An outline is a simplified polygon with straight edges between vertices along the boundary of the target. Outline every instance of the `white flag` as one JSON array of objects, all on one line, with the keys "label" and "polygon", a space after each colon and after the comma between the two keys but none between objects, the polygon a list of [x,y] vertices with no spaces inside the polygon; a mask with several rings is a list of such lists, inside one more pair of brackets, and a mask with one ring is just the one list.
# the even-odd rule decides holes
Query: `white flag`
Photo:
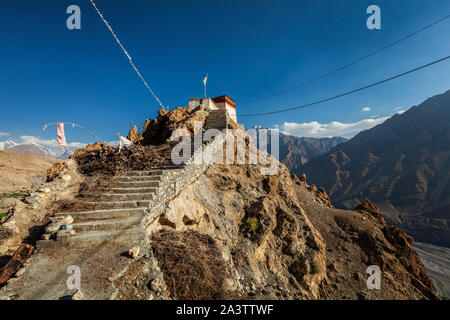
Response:
[{"label": "white flag", "polygon": [[207,77],[208,79],[208,74],[204,77],[203,82],[203,83],[206,87]]}]

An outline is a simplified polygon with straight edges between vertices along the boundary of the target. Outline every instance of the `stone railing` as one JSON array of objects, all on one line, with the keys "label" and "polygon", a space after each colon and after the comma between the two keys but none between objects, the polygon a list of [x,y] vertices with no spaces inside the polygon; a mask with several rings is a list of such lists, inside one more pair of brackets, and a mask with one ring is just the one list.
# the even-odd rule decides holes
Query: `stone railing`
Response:
[{"label": "stone railing", "polygon": [[204,144],[196,150],[194,152],[190,159],[180,169],[164,170],[161,180],[161,185],[158,187],[155,198],[151,202],[149,206],[147,215],[142,222],[142,225],[146,227],[156,219],[161,212],[165,210],[168,202],[178,195],[179,192],[194,181],[207,170],[208,167],[213,164],[218,152],[220,148],[223,148],[224,140],[223,135],[226,129],[220,132],[223,134],[216,136],[211,142]]}]

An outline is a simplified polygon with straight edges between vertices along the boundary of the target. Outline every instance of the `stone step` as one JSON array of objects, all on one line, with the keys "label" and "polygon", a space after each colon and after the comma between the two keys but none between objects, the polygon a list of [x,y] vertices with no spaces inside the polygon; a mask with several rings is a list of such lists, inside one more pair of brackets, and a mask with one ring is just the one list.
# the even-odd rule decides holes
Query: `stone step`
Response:
[{"label": "stone step", "polygon": [[144,228],[137,227],[137,228],[115,231],[95,231],[87,232],[55,240],[42,240],[35,242],[38,249],[47,247],[70,246],[76,246],[97,245],[102,244],[106,245],[111,244],[123,244],[146,239],[147,233]]},{"label": "stone step", "polygon": [[95,199],[95,201],[107,202],[128,201],[134,201],[153,200],[154,198],[154,194],[131,193],[126,194],[116,193],[104,193],[106,194],[96,195],[92,195],[91,198]]},{"label": "stone step", "polygon": [[227,114],[227,110],[225,109],[221,109],[219,110],[210,110],[209,112],[209,116],[212,115],[214,115]]},{"label": "stone step", "polygon": [[132,182],[151,181],[158,181],[164,176],[160,175],[151,175],[149,176],[120,176],[113,178],[113,180],[111,181],[118,182]]},{"label": "stone step", "polygon": [[75,220],[80,219],[97,219],[110,218],[125,217],[129,217],[144,216],[147,208],[142,207],[138,208],[118,209],[98,210],[88,211],[76,212],[72,212],[56,213],[55,216],[62,216],[71,215]]},{"label": "stone step", "polygon": [[160,186],[161,182],[159,181],[127,181],[125,182],[111,182],[109,183],[109,187],[116,188],[156,188]]},{"label": "stone step", "polygon": [[[106,188],[102,190],[109,193],[118,194],[149,194],[156,193],[157,189],[158,188],[156,188],[136,187],[138,188]],[[102,191],[101,188],[100,191]]]},{"label": "stone step", "polygon": [[222,130],[228,127],[226,126],[228,125],[210,125],[212,126],[207,126],[206,125],[205,130],[213,129]]},{"label": "stone step", "polygon": [[223,127],[227,126],[227,123],[222,123],[223,122],[219,123],[213,123],[207,124],[206,123],[205,128],[212,128],[219,127],[223,126]]},{"label": "stone step", "polygon": [[104,201],[99,201],[89,202],[87,203],[94,206],[94,210],[111,209],[132,208],[145,207],[149,207],[149,206],[151,202],[150,200],[137,200],[133,201],[116,201],[112,202]]},{"label": "stone step", "polygon": [[159,175],[163,175],[163,170],[153,170],[151,171],[133,171],[127,172],[126,171],[125,176],[131,177],[130,176],[134,177],[135,176],[146,176]]},{"label": "stone step", "polygon": [[218,116],[213,119],[206,119],[205,123],[208,124],[206,123],[222,122],[226,121],[229,119],[225,116],[221,117],[222,116]]},{"label": "stone step", "polygon": [[143,218],[139,216],[137,217],[133,217],[125,219],[116,219],[100,220],[81,222],[73,223],[72,225],[74,230],[79,234],[83,232],[94,231],[111,231],[124,230],[139,226]]},{"label": "stone step", "polygon": [[163,168],[159,169],[152,170],[146,171],[131,171],[126,173],[125,175],[130,177],[139,176],[146,176],[159,175],[163,175],[167,173],[168,172],[178,172],[182,170],[183,169],[183,165],[175,165],[171,166],[167,166]]},{"label": "stone step", "polygon": [[226,122],[228,119],[225,117],[218,117],[215,119],[208,120],[208,118],[205,122],[205,124],[211,123]]},{"label": "stone step", "polygon": [[228,124],[226,123],[217,123],[215,124],[209,124],[205,125],[205,128],[212,127],[216,127],[225,126]]}]

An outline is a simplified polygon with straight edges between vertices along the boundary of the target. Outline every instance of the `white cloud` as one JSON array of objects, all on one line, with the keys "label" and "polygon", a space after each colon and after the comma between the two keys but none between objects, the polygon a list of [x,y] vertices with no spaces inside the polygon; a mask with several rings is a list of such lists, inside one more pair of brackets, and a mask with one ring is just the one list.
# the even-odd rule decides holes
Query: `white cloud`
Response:
[{"label": "white cloud", "polygon": [[396,113],[397,114],[401,114],[405,112],[406,110],[403,109],[403,107],[398,107],[394,108],[394,110]]},{"label": "white cloud", "polygon": [[4,132],[0,132],[0,137],[5,137],[10,135],[10,133]]},{"label": "white cloud", "polygon": [[318,138],[338,136],[350,137],[361,131],[366,130],[382,123],[390,117],[379,117],[381,118],[370,119],[366,119],[352,123],[342,123],[334,121],[329,123],[320,123],[316,121],[305,123],[300,123],[286,122],[281,125],[274,126],[279,129],[283,133],[290,135],[302,137],[314,137]]},{"label": "white cloud", "polygon": [[369,107],[365,107],[361,109],[363,110],[361,111],[366,112],[368,112],[372,109]]}]

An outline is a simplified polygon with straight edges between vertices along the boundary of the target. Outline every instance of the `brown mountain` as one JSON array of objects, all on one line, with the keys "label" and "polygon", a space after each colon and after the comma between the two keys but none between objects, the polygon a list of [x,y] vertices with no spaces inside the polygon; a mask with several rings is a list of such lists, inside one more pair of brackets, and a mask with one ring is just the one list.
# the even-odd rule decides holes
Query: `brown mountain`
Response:
[{"label": "brown mountain", "polygon": [[[10,193],[25,189],[29,189],[40,184],[45,181],[46,171],[54,162],[54,160],[47,157],[45,158],[13,152],[9,150],[0,150],[0,193]],[[0,207],[1,205],[1,195],[0,197]]]},{"label": "brown mountain", "polygon": [[[206,113],[206,120],[216,113],[201,107],[197,109],[183,108],[160,112],[158,118],[146,121],[140,146],[131,146],[118,153],[108,145],[91,145],[77,151],[70,160],[56,163],[48,172],[48,180],[41,188],[49,188],[39,196],[41,202],[17,207],[13,216],[0,228],[0,255],[13,253],[21,242],[11,240],[11,235],[26,235],[28,230],[42,230],[42,235],[37,231],[30,240],[41,238],[36,244],[39,249],[27,261],[26,266],[17,272],[18,259],[16,254],[4,267],[6,285],[0,289],[0,299],[60,299],[68,294],[66,281],[55,281],[55,275],[67,274],[67,266],[74,265],[89,271],[82,288],[71,299],[95,300],[100,299],[246,299],[250,300],[299,299],[438,299],[432,291],[432,284],[420,259],[412,246],[412,238],[398,228],[387,225],[377,207],[366,199],[354,210],[333,209],[325,190],[308,184],[304,178],[291,175],[286,167],[269,157],[270,165],[279,169],[266,176],[267,165],[249,163],[249,156],[245,164],[199,164],[193,161],[175,167],[168,156],[176,149],[167,132],[187,127]],[[200,147],[211,156],[224,154],[220,137]],[[377,266],[382,273],[378,278],[382,290],[371,290],[368,266]],[[238,139],[244,138],[247,152],[251,142],[244,131],[237,130]],[[116,191],[125,189],[138,193],[129,194]]]},{"label": "brown mountain", "polygon": [[[303,165],[313,158],[326,153],[339,144],[348,140],[348,139],[341,137],[322,138],[300,137],[279,133],[279,160],[294,174],[301,175]],[[271,139],[268,135],[267,140],[268,147],[267,150],[271,151]],[[266,128],[256,127],[257,132],[262,129],[267,130]]]},{"label": "brown mountain", "polygon": [[413,107],[403,114],[394,116],[378,126],[360,133],[350,140],[339,145],[326,154],[317,157],[306,163],[302,169],[307,175],[310,182],[326,188],[336,206],[343,208],[352,208],[364,198],[368,198],[375,202],[387,216],[388,220],[402,227],[419,240],[446,246],[450,246],[449,220],[450,214],[450,91],[428,99],[418,106]]},{"label": "brown mountain", "polygon": [[311,159],[318,156],[326,153],[334,147],[343,142],[347,141],[348,139],[342,137],[322,138],[297,137],[288,135],[280,134],[280,160],[290,169],[292,173],[298,174],[302,166]]}]

